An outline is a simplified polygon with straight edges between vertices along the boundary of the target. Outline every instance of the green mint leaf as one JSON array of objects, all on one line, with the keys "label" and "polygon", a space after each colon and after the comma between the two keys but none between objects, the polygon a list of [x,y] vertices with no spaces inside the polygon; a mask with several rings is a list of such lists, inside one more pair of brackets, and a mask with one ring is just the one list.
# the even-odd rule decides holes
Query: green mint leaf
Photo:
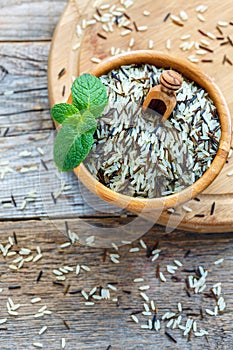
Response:
[{"label": "green mint leaf", "polygon": [[97,122],[95,118],[91,112],[87,110],[82,114],[81,114],[78,116],[75,115],[70,117],[64,121],[63,125],[69,125],[73,127],[79,135],[80,134],[84,134],[88,132],[94,132],[97,128]]},{"label": "green mint leaf", "polygon": [[72,93],[72,102],[80,111],[85,110],[89,110],[97,119],[101,115],[107,103],[108,99],[107,95],[106,88],[99,78],[89,74],[83,74],[76,79],[73,84],[71,89]]},{"label": "green mint leaf", "polygon": [[80,115],[80,113],[78,109],[74,106],[70,104],[65,103],[61,103],[53,106],[51,110],[52,118],[57,122],[60,124],[61,124],[68,118],[74,115],[74,114],[78,116]]},{"label": "green mint leaf", "polygon": [[59,131],[56,137],[54,144],[54,160],[59,170],[64,171],[70,171],[79,165],[86,157],[90,151],[92,147],[94,140],[93,136],[91,132],[84,134],[78,134],[75,128],[71,125],[64,125]]}]

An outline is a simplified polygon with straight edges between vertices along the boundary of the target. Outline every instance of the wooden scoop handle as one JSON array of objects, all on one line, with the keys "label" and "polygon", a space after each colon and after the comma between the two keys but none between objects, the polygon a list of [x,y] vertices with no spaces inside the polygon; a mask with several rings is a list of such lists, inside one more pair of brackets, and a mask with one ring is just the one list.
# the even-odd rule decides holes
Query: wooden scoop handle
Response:
[{"label": "wooden scoop handle", "polygon": [[175,92],[181,87],[183,81],[182,76],[178,73],[172,70],[164,70],[160,76],[160,84],[152,88],[149,92],[143,104],[143,110],[152,109],[163,116],[162,118],[162,122],[166,121],[172,112],[176,104],[176,96]]}]

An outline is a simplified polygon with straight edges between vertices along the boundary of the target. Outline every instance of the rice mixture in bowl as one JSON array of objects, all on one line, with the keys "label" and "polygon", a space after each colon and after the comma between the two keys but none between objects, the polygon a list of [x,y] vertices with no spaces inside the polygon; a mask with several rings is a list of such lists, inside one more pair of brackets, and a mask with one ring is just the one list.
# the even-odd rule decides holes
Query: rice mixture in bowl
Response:
[{"label": "rice mixture in bowl", "polygon": [[151,64],[129,64],[113,70],[99,78],[108,89],[109,103],[98,123],[94,147],[84,163],[87,168],[94,177],[105,186],[117,192],[131,197],[156,198],[170,195],[182,191],[200,178],[210,166],[217,152],[221,135],[221,126],[216,108],[205,89],[201,87],[196,83],[183,77],[182,87],[177,93],[177,104],[172,114],[165,123],[161,123],[161,117],[152,111],[142,112],[142,106],[143,102],[150,89],[154,86],[159,84],[159,78],[163,70]]}]

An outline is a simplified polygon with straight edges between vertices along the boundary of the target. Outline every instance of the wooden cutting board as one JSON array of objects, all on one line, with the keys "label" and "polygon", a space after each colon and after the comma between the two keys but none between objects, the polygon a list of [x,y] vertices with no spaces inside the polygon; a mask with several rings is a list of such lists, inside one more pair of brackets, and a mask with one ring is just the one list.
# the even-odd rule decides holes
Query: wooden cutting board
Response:
[{"label": "wooden cutting board", "polygon": [[[185,57],[193,55],[199,59],[198,65],[206,73],[216,80],[226,99],[231,113],[233,112],[233,44],[229,41],[233,40],[233,25],[228,22],[233,22],[232,9],[232,1],[224,0],[224,5],[218,1],[204,1],[208,8],[204,13],[197,12],[196,7],[201,4],[197,0],[188,3],[184,1],[165,0],[161,2],[136,0],[124,13],[131,18],[129,26],[132,30],[130,34],[124,36],[120,35],[124,28],[115,28],[113,33],[104,31],[100,22],[88,26],[80,31],[80,27],[85,27],[85,21],[93,19],[93,15],[98,15],[97,7],[102,14],[108,13],[110,9],[102,10],[100,6],[107,3],[102,1],[89,1],[89,2],[70,0],[67,5],[54,33],[49,60],[48,75],[49,96],[51,105],[66,101],[69,95],[73,77],[87,71],[96,64],[90,60],[94,57],[100,59],[110,56],[111,51],[128,50],[130,38],[136,39],[133,49],[148,49],[149,39],[154,41],[154,49],[168,53]],[[233,176],[228,176],[229,171],[233,171],[233,155],[216,180],[199,197],[200,201],[192,200],[186,204],[192,211],[187,212],[183,207],[177,209],[178,215],[171,215],[164,211],[158,222],[163,225],[199,232],[228,232],[233,231]],[[191,37],[185,41],[199,42],[204,39],[209,42],[208,48],[215,52],[207,52],[204,56],[196,54],[194,47],[188,51],[184,51],[179,47],[184,41],[180,37],[189,33]],[[182,9],[188,14],[188,20],[182,22],[182,26],[175,24],[170,17],[164,20],[169,13],[178,16]],[[148,30],[140,32],[135,31],[134,21],[137,27],[148,26]],[[123,6],[115,0],[108,3],[117,7]],[[212,39],[211,34],[204,35],[199,32],[214,34],[216,38]],[[150,10],[150,15],[146,16],[143,12]],[[218,26],[218,21],[227,22],[227,27],[221,22]],[[166,47],[169,39],[171,48]],[[210,62],[200,62],[204,60],[214,60]],[[106,39],[100,37],[98,33],[102,34]],[[77,36],[77,25],[80,32]]]}]

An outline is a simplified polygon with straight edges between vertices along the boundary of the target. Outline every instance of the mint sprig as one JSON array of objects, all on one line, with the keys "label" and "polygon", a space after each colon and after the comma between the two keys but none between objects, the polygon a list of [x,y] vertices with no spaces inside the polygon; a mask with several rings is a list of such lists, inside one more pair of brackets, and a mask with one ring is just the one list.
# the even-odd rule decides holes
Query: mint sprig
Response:
[{"label": "mint sprig", "polygon": [[89,74],[83,74],[75,80],[71,88],[72,100],[72,104],[63,103],[57,104],[51,109],[52,116],[55,121],[62,125],[56,137],[54,144],[54,160],[59,170],[64,171],[70,171],[79,165],[86,157],[92,148],[94,141],[93,134],[97,128],[97,123],[96,118],[100,117],[108,101],[106,89],[100,79]]},{"label": "mint sprig", "polygon": [[72,102],[80,111],[88,109],[97,119],[100,116],[104,109],[107,102],[107,94],[105,86],[101,83],[99,79],[89,74],[84,74],[74,81],[71,89],[72,93]]}]

